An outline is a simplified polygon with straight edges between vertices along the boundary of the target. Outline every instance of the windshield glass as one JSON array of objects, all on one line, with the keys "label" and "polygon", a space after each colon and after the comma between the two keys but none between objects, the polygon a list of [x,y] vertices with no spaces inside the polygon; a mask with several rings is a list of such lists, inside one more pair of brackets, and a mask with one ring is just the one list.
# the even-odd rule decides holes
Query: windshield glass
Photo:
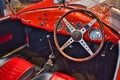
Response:
[{"label": "windshield glass", "polygon": [[102,2],[104,0],[65,0],[66,4],[78,4],[83,5],[87,7],[91,7],[98,4]]},{"label": "windshield glass", "polygon": [[100,3],[102,3],[100,2],[105,0],[103,0],[54,0],[54,3],[58,3],[56,4],[61,3],[61,1],[64,3],[65,1],[65,4],[78,4],[83,5],[87,7],[91,7]]}]

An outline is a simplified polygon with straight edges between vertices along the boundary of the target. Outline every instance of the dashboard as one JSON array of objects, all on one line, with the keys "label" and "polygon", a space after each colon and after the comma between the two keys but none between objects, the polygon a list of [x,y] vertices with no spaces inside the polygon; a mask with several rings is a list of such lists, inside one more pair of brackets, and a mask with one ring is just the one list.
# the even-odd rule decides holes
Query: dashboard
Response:
[{"label": "dashboard", "polygon": [[[56,24],[59,18],[65,13],[71,10],[72,9],[66,8],[59,9],[58,7],[50,7],[52,8],[47,8],[32,10],[24,12],[19,15],[19,17],[22,23],[29,25],[33,27],[34,27],[46,30],[52,32],[53,32],[55,27],[56,27]],[[69,14],[71,15],[66,16],[66,20],[67,18],[71,24],[72,25],[76,28],[80,29],[81,28],[86,24],[90,22],[92,19],[91,17],[85,14],[80,12],[78,13],[79,12],[75,12],[73,13]],[[101,34],[100,27],[98,23],[95,23],[91,28],[91,29],[84,34],[84,36],[85,40],[98,43],[101,41]],[[113,32],[109,27],[105,26],[104,25],[105,33],[105,41],[108,41],[109,40],[116,44],[119,39],[120,38],[116,35],[118,34],[113,33]],[[59,24],[58,31],[58,33],[66,35],[70,36],[68,35],[70,35],[70,31],[69,30],[63,21]]]}]

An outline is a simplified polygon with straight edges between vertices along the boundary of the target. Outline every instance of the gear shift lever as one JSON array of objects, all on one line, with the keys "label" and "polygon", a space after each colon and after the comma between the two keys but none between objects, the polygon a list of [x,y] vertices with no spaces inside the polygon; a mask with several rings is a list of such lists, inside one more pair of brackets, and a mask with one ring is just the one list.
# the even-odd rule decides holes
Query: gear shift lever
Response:
[{"label": "gear shift lever", "polygon": [[46,64],[51,65],[49,66],[53,66],[53,61],[52,61],[55,57],[53,53],[53,49],[50,41],[50,35],[45,36],[47,37],[48,41],[50,47],[51,53],[49,56],[49,58]]},{"label": "gear shift lever", "polygon": [[50,35],[45,36],[47,37],[48,41],[50,47],[51,53],[49,57],[50,58],[52,58],[50,59],[54,58],[53,50],[50,40]]},{"label": "gear shift lever", "polygon": [[50,71],[53,66],[54,66],[53,61],[53,60],[55,57],[53,53],[53,49],[50,41],[50,35],[48,35],[46,36],[50,47],[51,53],[49,56],[49,58],[46,63],[45,63],[41,69],[41,70],[38,71],[36,75],[40,74],[41,72],[45,72]]}]

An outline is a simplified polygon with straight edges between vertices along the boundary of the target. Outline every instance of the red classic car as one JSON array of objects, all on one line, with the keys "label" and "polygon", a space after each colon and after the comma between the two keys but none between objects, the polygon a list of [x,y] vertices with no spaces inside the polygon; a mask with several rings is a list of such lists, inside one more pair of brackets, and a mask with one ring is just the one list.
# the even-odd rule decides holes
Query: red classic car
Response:
[{"label": "red classic car", "polygon": [[120,21],[120,15],[119,10],[114,9],[113,7],[105,3],[98,4],[91,7],[86,6],[81,4],[81,2],[71,2],[63,0],[43,0],[40,2],[25,8],[16,13],[11,14],[7,16],[0,18],[0,80],[120,80],[120,73],[119,69],[120,57],[120,41],[119,43],[120,37]]}]

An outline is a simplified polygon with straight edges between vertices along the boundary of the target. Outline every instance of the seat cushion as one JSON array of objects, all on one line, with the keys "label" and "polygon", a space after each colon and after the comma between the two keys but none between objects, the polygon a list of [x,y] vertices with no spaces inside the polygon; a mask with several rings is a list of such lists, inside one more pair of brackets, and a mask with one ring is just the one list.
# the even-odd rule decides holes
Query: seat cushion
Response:
[{"label": "seat cushion", "polygon": [[32,78],[31,80],[76,80],[76,79],[68,75],[58,72],[54,72],[53,74],[49,72],[44,72],[46,73],[42,73]]},{"label": "seat cushion", "polygon": [[56,71],[50,79],[51,80],[76,80],[76,79],[68,75],[61,73],[57,72]]},{"label": "seat cushion", "polygon": [[33,65],[29,62],[23,59],[19,58],[12,58],[8,60],[7,61],[4,65],[3,64],[0,68],[0,80],[21,80],[19,79],[23,80],[25,78],[21,76],[27,75],[25,76],[29,75],[28,78],[30,76],[29,73],[25,73],[30,70],[31,72],[35,72],[34,71]]}]

